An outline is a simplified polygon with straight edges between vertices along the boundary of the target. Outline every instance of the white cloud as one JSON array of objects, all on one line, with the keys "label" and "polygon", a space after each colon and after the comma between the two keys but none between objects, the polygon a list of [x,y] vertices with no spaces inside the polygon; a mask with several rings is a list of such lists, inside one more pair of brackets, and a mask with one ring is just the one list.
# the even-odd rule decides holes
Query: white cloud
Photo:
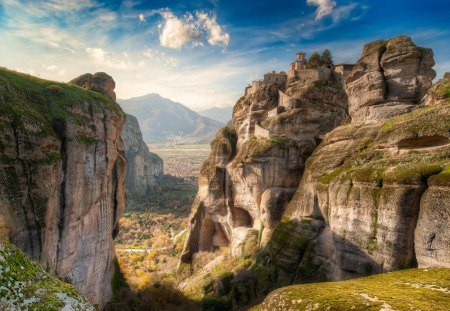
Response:
[{"label": "white cloud", "polygon": [[216,20],[216,16],[214,15],[210,17],[207,13],[201,12],[197,12],[197,17],[199,21],[204,27],[207,31],[209,36],[208,39],[208,43],[211,45],[218,45],[223,44],[221,45],[228,46],[230,38],[229,34],[223,31],[222,27],[218,24]]},{"label": "white cloud", "polygon": [[43,63],[42,68],[51,73],[55,73],[59,75],[60,76],[65,76],[66,74],[66,70],[62,69],[61,69],[56,65],[44,65]]},{"label": "white cloud", "polygon": [[189,13],[180,18],[176,16],[170,11],[165,11],[160,13],[164,20],[164,22],[158,26],[161,30],[160,35],[160,46],[176,49],[180,49],[188,43],[191,43],[191,47],[203,46],[203,38],[211,45],[217,45],[228,46],[230,38],[229,34],[224,31],[222,26],[217,23],[216,16],[203,12],[196,12],[195,16]]},{"label": "white cloud", "polygon": [[59,0],[46,0],[42,5],[43,10],[47,11],[60,12],[66,12],[77,11],[95,6],[95,2],[91,0],[79,0],[75,1]]},{"label": "white cloud", "polygon": [[86,53],[93,63],[99,65],[117,69],[128,69],[132,66],[131,65],[113,57],[110,53],[106,51],[101,48],[94,48],[88,47],[84,49]]},{"label": "white cloud", "polygon": [[183,46],[190,41],[195,41],[200,39],[200,33],[193,22],[193,17],[189,14],[184,17],[183,20],[177,17],[172,13],[168,11],[162,13],[162,17],[165,19],[164,24],[160,25],[160,28],[162,28],[160,35],[160,42],[161,46],[175,49],[179,49]]},{"label": "white cloud", "polygon": [[316,15],[315,20],[319,20],[324,17],[331,14],[333,10],[336,6],[336,2],[332,0],[307,0],[307,5],[317,6]]},{"label": "white cloud", "polygon": [[[350,3],[350,4],[343,6],[338,7],[330,13],[331,18],[332,18],[334,23],[336,23],[342,20],[344,20],[350,17],[353,11],[357,6],[358,5],[354,3]],[[356,20],[361,17],[364,13],[364,11],[358,16],[353,18],[352,20]]]}]

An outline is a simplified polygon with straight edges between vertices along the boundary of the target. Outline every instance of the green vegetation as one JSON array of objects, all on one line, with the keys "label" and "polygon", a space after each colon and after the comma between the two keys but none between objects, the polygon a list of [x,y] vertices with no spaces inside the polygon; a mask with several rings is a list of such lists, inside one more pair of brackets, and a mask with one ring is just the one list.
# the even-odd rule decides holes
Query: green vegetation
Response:
[{"label": "green vegetation", "polygon": [[450,124],[449,104],[430,106],[415,110],[413,112],[388,119],[381,127],[375,138],[360,145],[344,161],[338,168],[319,177],[318,181],[323,184],[327,184],[338,178],[342,180],[346,179],[356,182],[370,183],[381,187],[383,183],[400,184],[434,184],[445,184],[450,182],[450,175],[447,168],[450,163],[448,147],[444,147],[433,151],[421,151],[420,141],[411,143],[411,150],[405,149],[401,156],[383,151],[384,145],[389,144],[398,145],[400,141],[406,141],[422,137],[448,137]]},{"label": "green vegetation", "polygon": [[7,122],[21,131],[26,133],[31,125],[37,127],[43,133],[40,135],[55,135],[53,128],[58,121],[65,120],[71,120],[77,124],[83,121],[85,117],[77,112],[78,108],[84,108],[83,110],[88,111],[88,106],[95,110],[101,110],[106,109],[117,113],[121,112],[119,106],[111,100],[101,94],[87,90],[71,84],[55,82],[38,78],[8,70],[4,68],[0,68],[0,89],[2,93],[2,97],[0,97],[0,113],[5,120],[13,120]]},{"label": "green vegetation", "polygon": [[74,287],[50,275],[38,264],[30,259],[13,245],[7,242],[0,241],[0,284],[2,284],[0,291],[0,308],[3,310],[22,310],[26,309],[33,310],[39,310],[54,311],[64,308],[72,310],[95,310],[93,306],[89,305],[86,299],[80,295]]},{"label": "green vegetation", "polygon": [[415,269],[405,270],[344,281],[297,285],[281,288],[271,293],[262,304],[252,309],[253,311],[266,310],[372,310],[403,310],[442,311],[447,310],[450,305],[450,269],[443,269],[434,268],[430,269]]},{"label": "green vegetation", "polygon": [[306,67],[309,69],[316,69],[321,67],[322,66],[328,67],[329,68],[333,66],[333,61],[332,56],[330,50],[326,49],[321,53],[323,54],[319,54],[317,51],[312,54],[307,62]]},{"label": "green vegetation", "polygon": [[439,94],[444,95],[448,97],[450,97],[450,73],[446,72],[448,73],[445,73],[444,78],[445,79],[440,87],[437,91]]}]

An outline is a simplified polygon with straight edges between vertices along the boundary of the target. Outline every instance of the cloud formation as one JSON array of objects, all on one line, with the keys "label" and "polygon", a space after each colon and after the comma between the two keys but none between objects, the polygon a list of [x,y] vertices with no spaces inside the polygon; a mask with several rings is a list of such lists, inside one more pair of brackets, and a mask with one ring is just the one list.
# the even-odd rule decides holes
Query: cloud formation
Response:
[{"label": "cloud formation", "polygon": [[88,47],[84,49],[86,50],[85,51],[88,56],[94,64],[105,66],[110,68],[121,69],[129,69],[130,65],[123,61],[115,58],[108,52],[104,50],[101,48],[94,48]]},{"label": "cloud formation", "polygon": [[317,6],[316,15],[314,19],[319,20],[326,16],[331,14],[333,10],[336,6],[336,2],[331,0],[307,0],[307,5]]},{"label": "cloud formation", "polygon": [[194,16],[190,13],[185,14],[183,17],[179,18],[169,11],[164,11],[160,13],[164,20],[159,26],[160,30],[160,45],[164,47],[175,49],[179,49],[191,42],[191,47],[202,46],[205,40],[210,45],[226,46],[229,44],[230,38],[229,34],[224,31],[223,27],[217,23],[217,19],[215,15],[197,11]]}]

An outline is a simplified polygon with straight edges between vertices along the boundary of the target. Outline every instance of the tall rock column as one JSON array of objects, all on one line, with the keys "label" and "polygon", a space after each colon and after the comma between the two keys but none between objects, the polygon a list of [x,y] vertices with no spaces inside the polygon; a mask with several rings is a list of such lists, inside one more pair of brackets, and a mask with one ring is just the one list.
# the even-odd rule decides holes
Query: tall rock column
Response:
[{"label": "tall rock column", "polygon": [[114,82],[111,77],[103,73],[94,75],[95,79],[89,81],[98,87],[92,92],[73,85],[43,80],[3,69],[0,69],[0,105],[2,110],[0,120],[0,233],[57,276],[75,285],[91,302],[102,307],[112,296],[111,281],[114,270],[113,262],[115,255],[113,240],[118,228],[118,220],[125,206],[125,176],[126,162],[123,143],[120,137],[125,118],[123,113],[115,101]]}]

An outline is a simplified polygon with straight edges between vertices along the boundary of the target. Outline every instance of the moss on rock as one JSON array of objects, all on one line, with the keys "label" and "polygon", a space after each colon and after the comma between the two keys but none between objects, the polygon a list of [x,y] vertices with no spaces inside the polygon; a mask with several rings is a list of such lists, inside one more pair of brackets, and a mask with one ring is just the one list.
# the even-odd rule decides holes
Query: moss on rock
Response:
[{"label": "moss on rock", "polygon": [[263,303],[251,310],[255,311],[302,310],[403,310],[442,311],[447,310],[450,303],[450,269],[410,269],[344,281],[289,286],[272,292]]},{"label": "moss on rock", "polygon": [[93,306],[89,304],[85,298],[80,295],[74,287],[50,275],[38,264],[30,259],[23,253],[10,243],[0,241],[0,309],[5,310],[46,310],[50,311],[57,310],[96,310]]}]

